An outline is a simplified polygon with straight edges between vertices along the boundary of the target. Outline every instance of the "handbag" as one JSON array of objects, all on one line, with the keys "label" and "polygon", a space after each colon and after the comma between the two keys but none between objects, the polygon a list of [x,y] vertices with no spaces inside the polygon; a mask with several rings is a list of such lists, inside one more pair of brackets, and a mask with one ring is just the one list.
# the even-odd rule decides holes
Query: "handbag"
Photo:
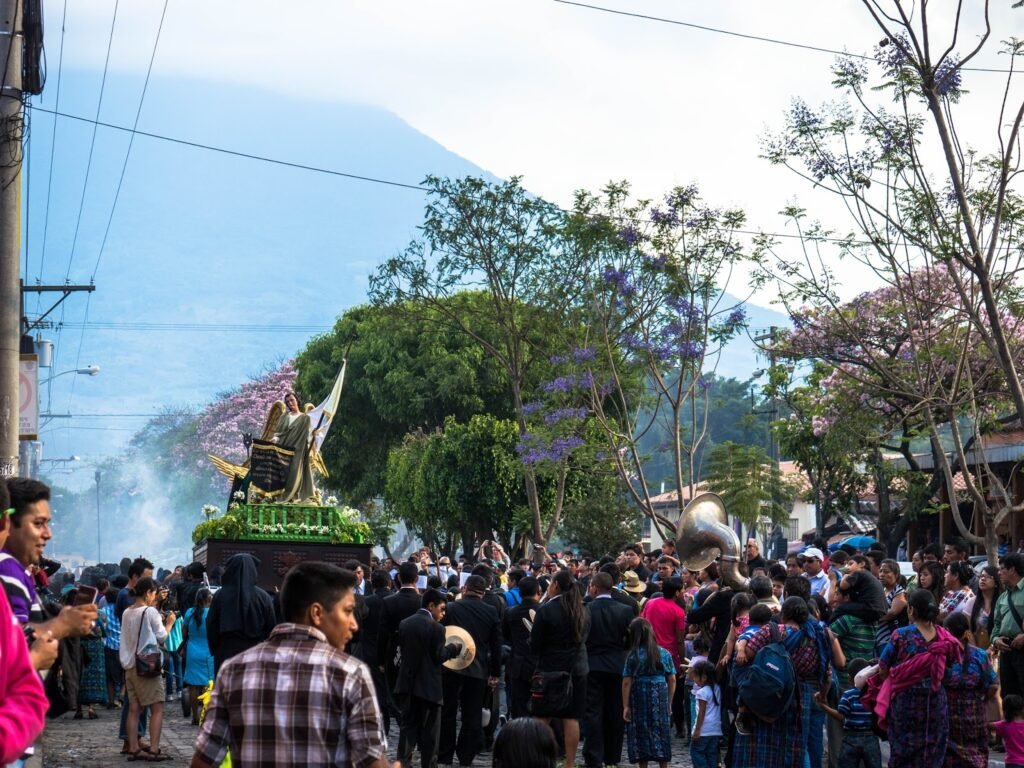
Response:
[{"label": "handbag", "polygon": [[139,652],[139,646],[144,625],[147,608],[143,612],[138,635],[135,654],[135,669],[137,677],[148,678],[159,677],[162,673],[163,656],[159,647],[149,644]]},{"label": "handbag", "polygon": [[529,705],[531,715],[539,717],[548,717],[555,716],[568,709],[572,701],[573,691],[572,677],[570,673],[562,671],[555,672],[537,672],[531,678],[531,695]]}]

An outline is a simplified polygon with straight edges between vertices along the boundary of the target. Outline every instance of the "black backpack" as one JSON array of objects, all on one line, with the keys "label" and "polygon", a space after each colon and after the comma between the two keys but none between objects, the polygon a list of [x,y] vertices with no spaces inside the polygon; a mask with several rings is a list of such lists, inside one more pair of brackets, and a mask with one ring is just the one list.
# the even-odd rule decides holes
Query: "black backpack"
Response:
[{"label": "black backpack", "polygon": [[767,722],[773,722],[787,711],[792,704],[796,686],[796,674],[788,650],[784,644],[778,626],[773,622],[769,622],[771,642],[758,651],[748,670],[743,677],[738,689],[740,702],[761,719]]}]

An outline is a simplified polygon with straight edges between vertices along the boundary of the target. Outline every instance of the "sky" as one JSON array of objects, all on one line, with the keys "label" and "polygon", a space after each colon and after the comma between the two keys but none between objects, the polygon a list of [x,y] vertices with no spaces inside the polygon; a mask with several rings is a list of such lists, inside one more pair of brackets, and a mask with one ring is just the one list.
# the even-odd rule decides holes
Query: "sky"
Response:
[{"label": "sky", "polygon": [[[792,232],[777,212],[794,201],[842,231],[849,225],[837,202],[786,170],[760,159],[762,138],[782,123],[783,113],[795,96],[815,104],[834,98],[829,69],[833,55],[545,0],[302,0],[285,4],[257,0],[206,2],[176,0],[168,4],[139,129],[285,159],[316,157],[316,148],[289,146],[289,121],[288,100],[365,104],[391,112],[452,152],[500,177],[519,175],[531,191],[567,205],[575,189],[597,189],[610,179],[629,179],[640,196],[658,197],[674,185],[697,182],[712,205],[744,207],[752,230]],[[597,6],[823,48],[869,54],[882,35],[860,2],[792,0],[782,4],[745,0],[595,0]],[[116,0],[66,4],[52,0],[46,6],[47,88],[38,105],[53,108],[58,66],[92,74],[91,81],[64,95],[63,108],[91,118],[105,63]],[[108,98],[102,120],[131,126],[164,7],[160,0],[119,2],[108,66],[122,98]],[[177,82],[212,92],[234,88],[259,88],[267,93],[266,117],[239,133],[187,108],[160,109],[162,99],[174,90],[156,85]],[[991,149],[1002,76],[965,72],[968,95],[960,116],[964,137],[980,148]],[[1010,11],[1010,0],[998,0],[993,11],[994,40],[1024,34],[1024,11]],[[334,153],[322,164],[374,176],[353,146],[349,159]],[[994,41],[975,64],[981,67],[1006,67]],[[419,171],[391,167],[385,178],[402,183],[419,183]],[[871,287],[867,275],[848,271],[846,290],[852,294]],[[956,6],[949,0],[932,0],[929,11],[938,22]],[[771,290],[753,297],[758,304],[771,304]],[[73,319],[83,312],[81,302],[67,309]],[[153,221],[153,227],[182,226],[179,222]],[[62,62],[58,52],[65,9]],[[225,217],[245,214],[225,206]]]}]

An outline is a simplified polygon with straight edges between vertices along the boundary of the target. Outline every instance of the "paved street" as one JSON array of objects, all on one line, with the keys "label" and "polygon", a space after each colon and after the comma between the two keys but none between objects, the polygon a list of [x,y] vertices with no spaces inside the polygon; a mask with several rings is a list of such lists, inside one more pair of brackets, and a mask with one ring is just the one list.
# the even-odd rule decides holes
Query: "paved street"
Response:
[{"label": "paved street", "polygon": [[[107,768],[125,763],[124,757],[119,754],[120,744],[115,738],[119,711],[100,710],[98,720],[73,720],[70,714],[48,723],[44,739],[44,751],[43,768]],[[196,731],[169,702],[161,745],[165,752],[173,757],[166,765],[185,765],[190,760]],[[685,744],[678,740],[674,746],[674,758],[670,764],[671,768],[690,768],[691,764]],[[390,754],[394,757],[398,737],[397,726],[393,724],[389,737]],[[491,754],[487,753],[478,758],[475,764],[483,768],[491,765]]]},{"label": "paved street", "polygon": [[[43,768],[105,768],[125,762],[123,756],[119,754],[120,744],[114,738],[119,712],[100,710],[100,719],[92,721],[85,719],[76,721],[69,715],[48,723],[44,741],[44,753]],[[169,706],[162,741],[163,750],[174,758],[168,765],[186,765],[191,757],[196,730]],[[674,757],[670,764],[671,768],[692,768],[685,743],[677,740],[674,744]],[[989,764],[990,768],[1004,768],[1004,753],[994,754]],[[389,738],[390,753],[393,759],[397,741],[397,727],[393,725]],[[475,765],[485,768],[491,764],[490,752],[478,757]],[[883,765],[888,751],[883,742]]]}]

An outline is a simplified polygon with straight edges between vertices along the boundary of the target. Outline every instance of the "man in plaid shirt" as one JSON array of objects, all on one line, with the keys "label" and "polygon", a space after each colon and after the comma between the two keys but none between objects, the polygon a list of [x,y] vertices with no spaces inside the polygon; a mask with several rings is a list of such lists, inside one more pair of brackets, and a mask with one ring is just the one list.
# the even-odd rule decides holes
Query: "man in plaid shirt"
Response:
[{"label": "man in plaid shirt", "polygon": [[322,562],[304,562],[289,570],[281,592],[281,606],[286,622],[276,627],[268,640],[227,661],[218,674],[207,714],[197,742],[191,768],[218,766],[229,749],[235,768],[267,768],[337,766],[357,768],[388,768],[385,736],[369,669],[364,663],[341,651],[358,627],[354,613],[356,574]]}]

